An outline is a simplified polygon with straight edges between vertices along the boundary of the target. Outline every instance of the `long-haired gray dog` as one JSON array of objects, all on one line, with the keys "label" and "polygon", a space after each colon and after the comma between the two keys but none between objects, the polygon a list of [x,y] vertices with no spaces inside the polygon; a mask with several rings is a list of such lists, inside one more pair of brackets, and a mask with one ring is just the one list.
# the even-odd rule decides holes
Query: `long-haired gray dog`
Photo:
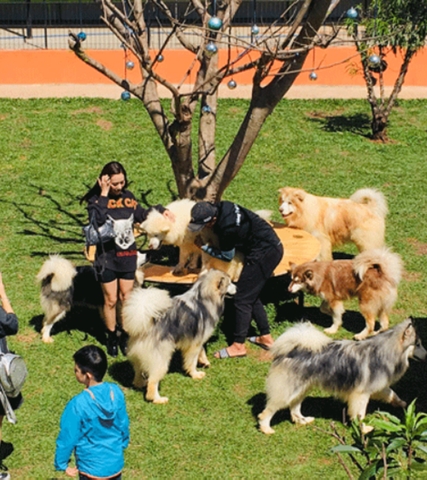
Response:
[{"label": "long-haired gray dog", "polygon": [[122,312],[124,328],[129,335],[127,356],[135,369],[134,386],[139,389],[147,385],[146,399],[155,403],[166,403],[169,398],[160,396],[158,388],[160,382],[167,372],[173,352],[177,349],[182,352],[184,369],[192,378],[199,379],[204,377],[205,373],[197,370],[197,361],[205,366],[209,365],[203,346],[211,335],[223,312],[225,295],[236,293],[236,288],[228,275],[223,272],[213,269],[201,275],[191,289],[181,295],[171,298],[165,290],[154,288],[134,290],[124,304]]},{"label": "long-haired gray dog", "polygon": [[[40,285],[40,302],[44,314],[42,332],[42,340],[46,343],[54,342],[51,333],[53,325],[63,319],[74,306],[83,306],[98,309],[101,316],[104,303],[103,293],[100,284],[97,280],[93,266],[80,266],[76,267],[68,260],[58,255],[51,255],[43,264],[36,277]],[[146,261],[146,255],[138,253],[137,269],[135,280],[136,286],[141,286],[143,282],[143,274],[140,268]]]},{"label": "long-haired gray dog", "polygon": [[296,325],[288,330],[277,339],[271,350],[273,361],[266,381],[267,397],[267,406],[259,416],[260,430],[267,435],[275,432],[270,425],[271,419],[278,410],[289,408],[292,421],[301,424],[313,422],[314,417],[304,417],[301,412],[301,404],[312,388],[318,387],[345,401],[348,405],[348,413],[351,419],[364,419],[370,398],[383,401],[396,406],[405,407],[406,403],[389,387],[403,376],[409,365],[409,357],[425,361],[427,354],[416,332],[411,319],[407,319],[392,329],[360,342],[349,340],[333,341],[307,322]]}]

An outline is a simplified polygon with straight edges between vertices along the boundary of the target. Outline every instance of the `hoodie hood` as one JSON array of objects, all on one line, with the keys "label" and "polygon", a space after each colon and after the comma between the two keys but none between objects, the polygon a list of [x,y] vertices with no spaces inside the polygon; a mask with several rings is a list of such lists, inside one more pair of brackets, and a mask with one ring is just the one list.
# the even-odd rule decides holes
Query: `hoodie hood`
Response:
[{"label": "hoodie hood", "polygon": [[84,391],[89,395],[88,407],[99,420],[102,426],[107,427],[111,427],[116,416],[117,406],[117,400],[115,397],[114,391],[111,385],[106,383],[90,387]]}]

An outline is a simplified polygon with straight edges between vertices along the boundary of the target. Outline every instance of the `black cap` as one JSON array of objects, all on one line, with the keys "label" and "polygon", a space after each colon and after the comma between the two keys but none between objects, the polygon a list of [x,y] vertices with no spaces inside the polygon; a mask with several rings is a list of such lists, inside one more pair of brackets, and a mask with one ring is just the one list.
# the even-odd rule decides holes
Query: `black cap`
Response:
[{"label": "black cap", "polygon": [[188,228],[191,231],[195,232],[199,231],[214,218],[217,214],[217,207],[211,203],[207,202],[198,202],[192,207],[191,214],[191,219]]}]

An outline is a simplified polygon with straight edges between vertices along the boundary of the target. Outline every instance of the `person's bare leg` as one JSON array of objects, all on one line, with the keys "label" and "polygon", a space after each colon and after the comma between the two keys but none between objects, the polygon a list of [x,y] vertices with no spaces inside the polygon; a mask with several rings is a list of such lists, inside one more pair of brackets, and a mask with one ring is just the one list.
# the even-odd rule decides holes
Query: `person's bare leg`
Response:
[{"label": "person's bare leg", "polygon": [[104,297],[104,305],[103,310],[104,316],[104,320],[107,330],[111,331],[115,331],[117,319],[116,310],[118,294],[118,280],[113,281],[108,283],[103,283],[101,284]]}]

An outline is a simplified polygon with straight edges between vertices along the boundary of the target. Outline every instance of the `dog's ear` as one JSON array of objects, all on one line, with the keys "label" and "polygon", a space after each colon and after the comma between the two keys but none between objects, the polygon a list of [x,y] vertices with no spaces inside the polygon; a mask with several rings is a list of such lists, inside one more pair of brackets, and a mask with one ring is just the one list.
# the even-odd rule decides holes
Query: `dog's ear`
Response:
[{"label": "dog's ear", "polygon": [[290,272],[292,274],[294,270],[297,266],[298,265],[292,262],[289,262]]},{"label": "dog's ear", "polygon": [[305,191],[301,189],[296,189],[294,193],[295,193],[295,197],[298,201],[303,202],[306,196],[306,192]]}]

